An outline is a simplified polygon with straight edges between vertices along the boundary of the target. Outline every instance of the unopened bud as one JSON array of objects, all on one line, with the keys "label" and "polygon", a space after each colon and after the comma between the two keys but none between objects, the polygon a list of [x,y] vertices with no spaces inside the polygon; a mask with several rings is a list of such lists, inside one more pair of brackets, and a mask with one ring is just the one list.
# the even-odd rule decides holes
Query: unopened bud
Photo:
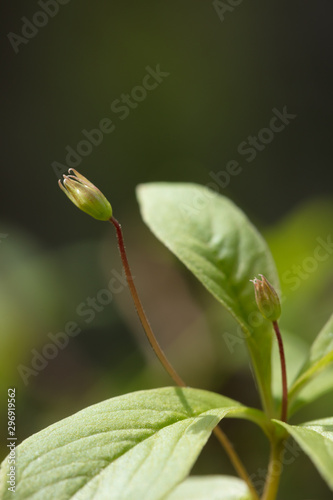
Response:
[{"label": "unopened bud", "polygon": [[269,282],[264,276],[260,274],[261,280],[257,278],[249,280],[253,282],[255,291],[255,296],[258,308],[261,313],[263,317],[270,321],[277,321],[281,314],[281,307],[279,298],[277,293],[273,287]]},{"label": "unopened bud", "polygon": [[59,180],[58,183],[60,187],[72,202],[80,209],[96,219],[106,221],[112,217],[112,208],[109,202],[97,187],[93,185],[90,181],[73,169],[69,169],[69,173],[72,171],[75,175],[63,175],[63,181]]}]

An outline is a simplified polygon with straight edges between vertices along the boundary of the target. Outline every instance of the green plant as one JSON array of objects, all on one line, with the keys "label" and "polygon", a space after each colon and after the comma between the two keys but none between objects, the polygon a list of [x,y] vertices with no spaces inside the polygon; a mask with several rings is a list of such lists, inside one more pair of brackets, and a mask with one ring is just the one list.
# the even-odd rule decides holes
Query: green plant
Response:
[{"label": "green plant", "polygon": [[[271,449],[265,487],[260,500],[276,500],[287,438],[292,437],[310,458],[329,487],[333,490],[333,417],[294,425],[288,423],[287,418],[321,394],[321,388],[313,385],[307,394],[307,385],[333,362],[333,315],[313,342],[306,362],[289,387],[288,395],[282,338],[277,322],[280,312],[278,276],[273,259],[265,242],[243,213],[229,200],[203,187],[192,184],[177,184],[157,183],[138,186],[138,197],[144,220],[153,233],[178,257],[216,299],[231,313],[242,329],[252,362],[262,403],[263,410],[246,407],[239,402],[212,392],[188,387],[168,361],[154,336],[139,299],[128,263],[120,223],[113,217],[111,206],[99,190],[74,170],[75,175],[65,176],[63,190],[78,207],[99,220],[110,220],[116,229],[121,257],[132,296],[148,339],[157,355],[177,386],[137,392],[114,398],[90,407],[49,427],[25,440],[16,449],[16,483],[15,498],[21,500],[29,498],[36,500],[48,498],[82,500],[94,499],[135,500],[201,500],[214,498],[229,500],[260,499],[242,463],[225,434],[217,425],[224,418],[246,419],[260,427],[269,441]],[[199,454],[213,431],[225,449],[241,479],[225,476],[187,477]],[[271,354],[274,330],[278,339],[281,357],[283,395],[280,399],[273,393],[271,381]],[[9,461],[5,459],[2,465],[0,484],[1,499],[11,498],[12,492],[8,490]],[[255,293],[250,280],[261,272],[262,280],[254,279]]]}]

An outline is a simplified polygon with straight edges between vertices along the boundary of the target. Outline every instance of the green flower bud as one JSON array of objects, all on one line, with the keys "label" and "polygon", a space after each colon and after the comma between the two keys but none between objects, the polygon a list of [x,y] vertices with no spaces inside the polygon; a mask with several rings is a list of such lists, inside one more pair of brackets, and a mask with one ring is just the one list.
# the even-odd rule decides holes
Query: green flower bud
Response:
[{"label": "green flower bud", "polygon": [[257,278],[249,281],[253,281],[255,292],[255,296],[258,308],[264,318],[268,320],[273,322],[278,320],[281,314],[281,307],[279,298],[277,293],[273,287],[269,282],[264,276],[260,274],[261,280]]},{"label": "green flower bud", "polygon": [[112,208],[109,202],[97,187],[92,184],[89,180],[72,168],[68,170],[69,174],[73,171],[74,175],[63,175],[63,180],[58,181],[59,186],[73,203],[80,209],[96,219],[106,221],[112,217]]}]

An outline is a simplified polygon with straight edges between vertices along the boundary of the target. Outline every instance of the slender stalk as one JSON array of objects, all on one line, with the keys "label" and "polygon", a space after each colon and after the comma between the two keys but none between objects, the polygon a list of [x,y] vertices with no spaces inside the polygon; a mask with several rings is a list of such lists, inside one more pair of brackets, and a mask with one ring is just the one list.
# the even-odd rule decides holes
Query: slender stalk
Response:
[{"label": "slender stalk", "polygon": [[282,466],[281,457],[284,445],[283,441],[279,440],[281,441],[271,443],[271,449],[270,458],[267,477],[263,494],[260,500],[276,500],[278,489],[282,471]]},{"label": "slender stalk", "polygon": [[287,423],[288,401],[287,375],[285,357],[283,343],[282,338],[277,321],[273,321],[273,327],[277,338],[279,349],[281,365],[282,381],[282,397],[281,420]]},{"label": "slender stalk", "polygon": [[213,431],[216,437],[222,445],[228,455],[230,460],[239,476],[247,485],[250,491],[253,500],[259,500],[258,494],[245,468],[226,435],[219,426],[216,426]]},{"label": "slender stalk", "polygon": [[[115,226],[120,254],[127,281],[138,315],[143,327],[148,340],[156,355],[164,368],[178,386],[186,387],[186,384],[170,363],[156,339],[145,313],[137,291],[134,282],[127,256],[121,226],[119,222],[112,216],[109,221]],[[259,500],[258,495],[251,481],[245,468],[229,440],[221,428],[217,426],[213,431],[215,435],[224,448],[239,476],[246,482],[254,500]]]},{"label": "slender stalk", "polygon": [[110,220],[115,227],[117,234],[119,248],[122,262],[125,272],[127,281],[135,306],[136,310],[145,332],[148,340],[151,346],[158,358],[164,368],[178,386],[184,387],[187,385],[178,374],[170,363],[156,339],[145,313],[136,288],[134,282],[127,257],[121,226],[117,220],[112,216]]}]

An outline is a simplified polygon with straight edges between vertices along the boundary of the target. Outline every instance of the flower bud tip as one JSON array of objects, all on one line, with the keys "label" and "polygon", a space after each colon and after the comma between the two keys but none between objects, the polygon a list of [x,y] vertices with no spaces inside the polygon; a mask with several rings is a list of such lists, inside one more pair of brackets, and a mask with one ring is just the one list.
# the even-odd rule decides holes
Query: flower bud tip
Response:
[{"label": "flower bud tip", "polygon": [[108,221],[112,216],[112,208],[109,202],[98,188],[82,175],[74,169],[70,168],[68,171],[69,175],[63,175],[63,179],[58,181],[59,186],[71,201],[81,210],[98,220]]},{"label": "flower bud tip", "polygon": [[281,314],[281,307],[279,298],[277,293],[274,288],[268,280],[260,273],[261,280],[257,278],[250,280],[254,285],[256,302],[259,310],[263,316],[265,318],[270,321],[277,321]]}]

